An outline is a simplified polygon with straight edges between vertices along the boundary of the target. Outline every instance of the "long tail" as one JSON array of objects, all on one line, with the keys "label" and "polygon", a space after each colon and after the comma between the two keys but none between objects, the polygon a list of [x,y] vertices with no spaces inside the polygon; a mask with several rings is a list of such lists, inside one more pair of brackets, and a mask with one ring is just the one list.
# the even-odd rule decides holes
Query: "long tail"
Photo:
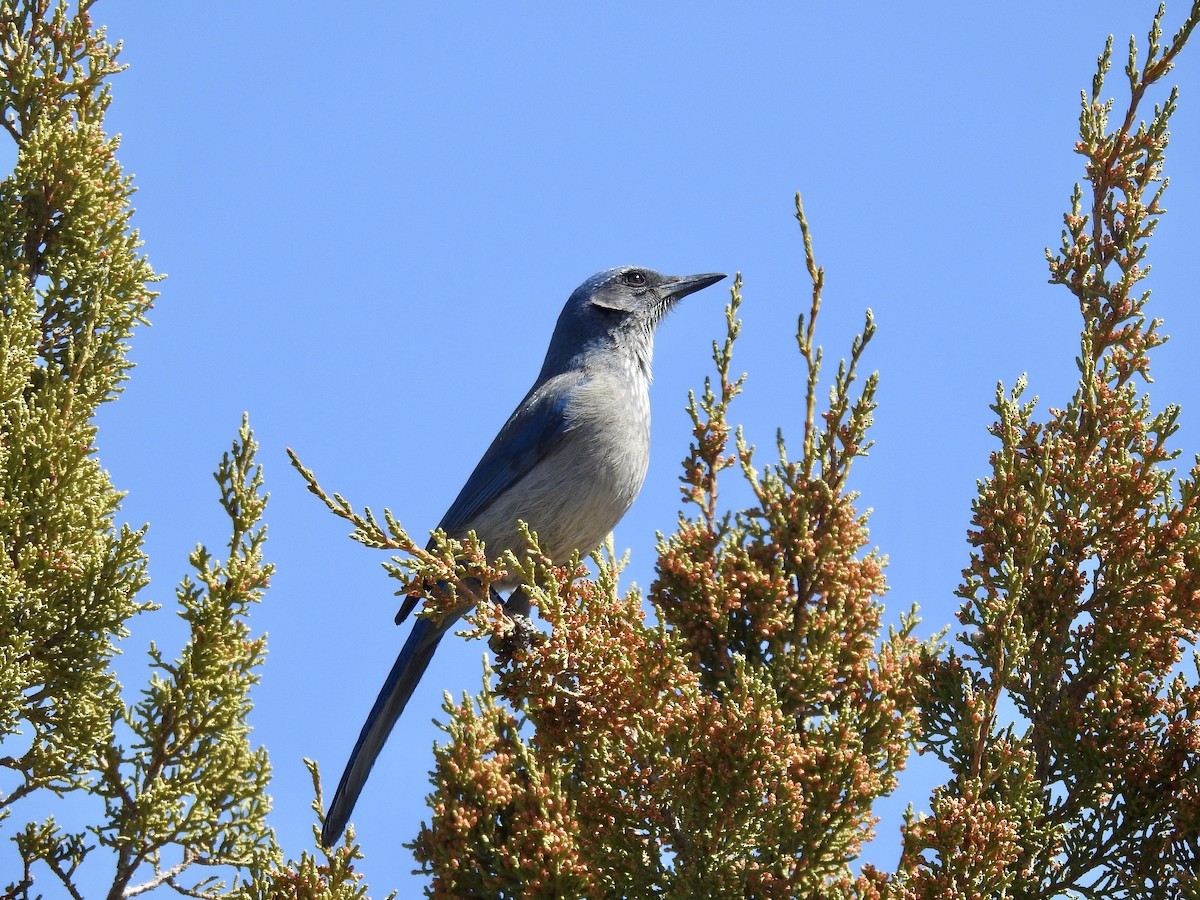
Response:
[{"label": "long tail", "polygon": [[321,834],[322,845],[329,848],[340,838],[372,767],[391,731],[428,666],[447,628],[445,624],[438,625],[425,618],[418,618],[387,678],[362,729],[329,807]]}]

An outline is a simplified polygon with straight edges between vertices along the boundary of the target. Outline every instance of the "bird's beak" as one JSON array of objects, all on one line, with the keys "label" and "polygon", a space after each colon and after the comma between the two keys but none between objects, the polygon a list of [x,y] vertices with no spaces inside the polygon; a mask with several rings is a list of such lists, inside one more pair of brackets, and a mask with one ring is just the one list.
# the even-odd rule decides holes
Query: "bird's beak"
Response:
[{"label": "bird's beak", "polygon": [[662,286],[663,299],[669,302],[674,302],[688,295],[711,285],[727,277],[723,272],[706,274],[683,276],[667,276]]}]

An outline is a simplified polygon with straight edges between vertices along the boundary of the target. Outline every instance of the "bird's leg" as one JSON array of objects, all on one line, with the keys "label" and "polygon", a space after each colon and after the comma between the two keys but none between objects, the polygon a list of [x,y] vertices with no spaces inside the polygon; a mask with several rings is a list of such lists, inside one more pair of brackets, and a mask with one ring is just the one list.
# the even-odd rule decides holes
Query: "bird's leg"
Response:
[{"label": "bird's leg", "polygon": [[513,590],[505,604],[505,610],[510,619],[522,617],[528,620],[531,616],[531,603],[528,595],[525,591],[523,585],[520,585]]},{"label": "bird's leg", "polygon": [[513,630],[510,638],[514,649],[519,648],[524,649],[529,647],[537,630],[533,624],[530,598],[522,586],[518,586],[510,595],[505,607],[507,615],[513,623]]}]

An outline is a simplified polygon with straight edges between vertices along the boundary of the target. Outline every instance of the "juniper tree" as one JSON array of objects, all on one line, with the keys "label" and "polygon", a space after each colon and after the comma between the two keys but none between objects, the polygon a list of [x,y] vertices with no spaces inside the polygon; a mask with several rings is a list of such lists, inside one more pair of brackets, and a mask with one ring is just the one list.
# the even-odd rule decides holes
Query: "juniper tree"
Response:
[{"label": "juniper tree", "polygon": [[[15,147],[16,166],[0,185],[0,257],[3,297],[0,342],[0,834],[7,838],[0,895],[12,898],[51,895],[123,897],[164,884],[191,896],[218,896],[263,871],[279,856],[266,821],[267,755],[250,745],[246,715],[265,644],[249,632],[245,614],[266,587],[271,569],[262,559],[264,494],[252,436],[246,421],[216,472],[221,504],[230,518],[231,535],[223,561],[199,546],[191,556],[193,571],[177,588],[178,609],[191,635],[175,657],[152,645],[147,683],[131,698],[117,682],[110,664],[132,617],[150,612],[142,529],[117,523],[121,496],[96,457],[95,410],[118,395],[131,367],[128,343],[152,305],[156,280],[131,221],[132,184],[116,160],[117,141],[102,126],[120,50],[90,21],[91,2],[0,2],[0,89],[3,128]],[[45,794],[78,796],[93,814],[91,827],[74,832],[33,814],[33,800]]]},{"label": "juniper tree", "polygon": [[1200,687],[1194,650],[1200,618],[1200,458],[1178,481],[1172,463],[1180,453],[1170,445],[1182,410],[1172,403],[1156,413],[1140,385],[1150,380],[1150,353],[1165,341],[1160,320],[1147,317],[1147,250],[1163,209],[1163,163],[1178,92],[1173,88],[1146,121],[1138,121],[1146,94],[1166,76],[1200,18],[1198,2],[1174,36],[1163,43],[1163,6],[1154,17],[1143,58],[1131,38],[1125,70],[1129,96],[1114,120],[1114,100],[1103,97],[1114,47],[1110,36],[1089,91],[1083,94],[1077,152],[1085,158],[1086,191],[1076,184],[1058,251],[1047,251],[1051,282],[1065,287],[1080,311],[1079,388],[1066,404],[1039,415],[1022,376],[1011,390],[997,387],[991,474],[980,483],[968,537],[972,550],[960,589],[958,649],[926,662],[922,746],[948,764],[952,778],[930,798],[932,815],[908,821],[895,896],[936,898],[952,896],[1155,898],[1196,897],[1200,817]]}]

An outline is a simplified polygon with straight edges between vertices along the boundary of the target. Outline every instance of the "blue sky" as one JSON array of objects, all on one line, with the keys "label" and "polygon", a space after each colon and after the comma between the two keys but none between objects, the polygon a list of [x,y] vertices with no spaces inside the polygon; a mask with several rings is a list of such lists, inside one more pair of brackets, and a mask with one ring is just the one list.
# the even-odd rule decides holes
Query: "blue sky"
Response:
[{"label": "blue sky", "polygon": [[[396,602],[377,555],[354,544],[287,466],[284,447],[293,447],[326,485],[361,505],[388,506],[414,534],[430,530],[537,371],[557,312],[571,289],[595,270],[631,262],[670,272],[743,272],[745,329],[734,361],[750,378],[731,415],[767,453],[778,427],[799,442],[803,383],[792,334],[808,289],[791,197],[802,190],[827,284],[820,338],[832,368],[872,307],[880,329],[864,364],[882,372],[874,451],[853,473],[877,546],[890,557],[888,617],[919,603],[927,635],[952,621],[975,480],[986,474],[993,389],[1025,372],[1044,405],[1066,403],[1074,383],[1079,316],[1067,292],[1047,285],[1043,247],[1057,244],[1067,199],[1083,168],[1073,149],[1079,103],[1107,34],[1144,36],[1157,3],[883,4],[354,4],[349,15],[302,4],[151,4],[105,0],[93,13],[126,46],[107,125],[124,136],[120,158],[138,185],[136,221],[153,265],[168,275],[149,328],[135,336],[133,376],[122,399],[102,411],[99,447],[132,523],[150,522],[151,597],[168,605],[195,541],[217,549],[226,538],[210,473],[248,410],[270,490],[268,555],[279,571],[254,624],[271,638],[252,722],[274,765],[272,821],[290,854],[309,845],[311,798],[302,756],[318,759],[330,792],[405,631],[391,627]],[[1173,340],[1155,356],[1154,405],[1182,401],[1185,462],[1200,445],[1197,378],[1200,193],[1200,47],[1190,48],[1171,77],[1183,90],[1168,158],[1167,214],[1152,252],[1151,308]],[[477,690],[483,645],[447,640],[376,767],[354,816],[373,894],[420,895],[406,849],[422,818],[442,691]],[[651,582],[655,531],[672,528],[679,506],[677,474],[689,437],[685,395],[711,372],[710,341],[722,334],[724,286],[688,298],[660,328],[655,362],[653,456],[644,492],[616,532],[616,545],[633,549],[629,581]],[[936,769],[918,763],[879,811],[884,821],[866,859],[893,866],[904,805],[925,809]],[[167,609],[137,625],[120,666],[129,688],[141,681],[146,643],[178,647],[182,628]],[[1121,52],[1108,88],[1122,96]],[[1172,31],[1186,10],[1178,0],[1167,11]]]}]

